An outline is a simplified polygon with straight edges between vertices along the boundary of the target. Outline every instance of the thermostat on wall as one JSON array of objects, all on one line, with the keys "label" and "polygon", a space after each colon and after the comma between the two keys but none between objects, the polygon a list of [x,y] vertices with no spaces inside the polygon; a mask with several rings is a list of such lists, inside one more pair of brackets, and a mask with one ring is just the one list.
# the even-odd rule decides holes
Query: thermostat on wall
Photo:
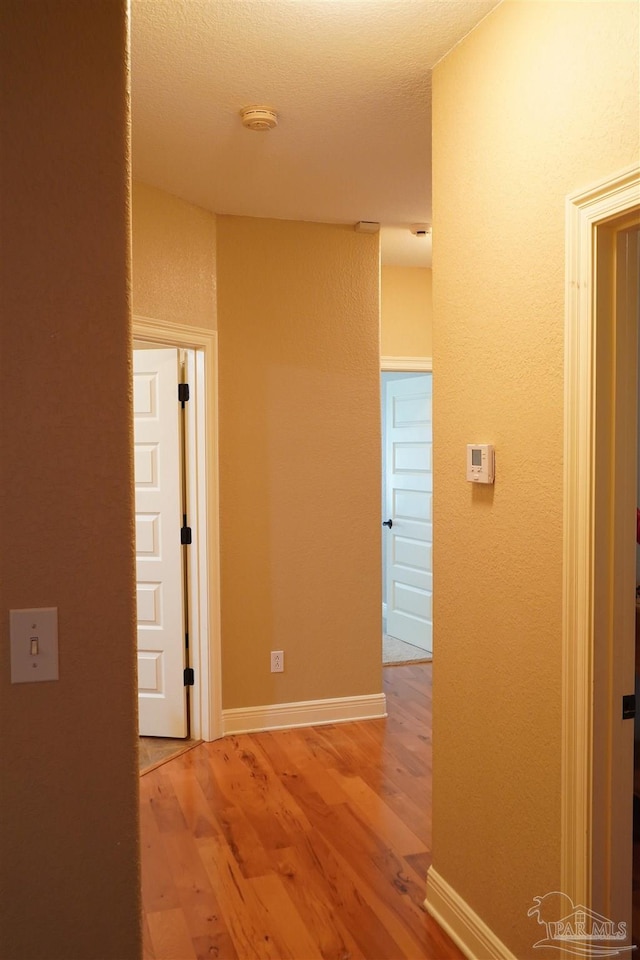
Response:
[{"label": "thermostat on wall", "polygon": [[491,444],[467,444],[467,480],[472,482],[490,484],[494,482],[495,470],[495,459],[494,446]]}]

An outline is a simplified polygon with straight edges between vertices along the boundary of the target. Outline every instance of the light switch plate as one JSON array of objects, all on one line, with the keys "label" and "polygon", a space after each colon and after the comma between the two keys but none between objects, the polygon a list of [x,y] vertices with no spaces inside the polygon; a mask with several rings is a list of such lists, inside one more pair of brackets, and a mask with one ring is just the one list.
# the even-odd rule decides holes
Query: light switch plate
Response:
[{"label": "light switch plate", "polygon": [[57,608],[10,610],[11,683],[21,683],[58,680],[58,641]]}]

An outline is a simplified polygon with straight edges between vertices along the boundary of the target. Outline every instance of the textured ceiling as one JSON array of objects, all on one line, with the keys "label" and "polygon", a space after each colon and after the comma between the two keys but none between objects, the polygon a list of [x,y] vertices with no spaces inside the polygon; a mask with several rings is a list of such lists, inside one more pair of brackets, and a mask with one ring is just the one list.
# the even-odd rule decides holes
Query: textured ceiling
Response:
[{"label": "textured ceiling", "polygon": [[[431,220],[431,67],[496,5],[498,0],[132,0],[133,176],[217,213],[327,222],[377,221],[392,229],[383,229],[383,255],[386,262],[427,263],[431,241],[414,238],[408,225]],[[261,134],[242,128],[239,110],[249,104],[267,105],[279,112],[278,128]]]}]

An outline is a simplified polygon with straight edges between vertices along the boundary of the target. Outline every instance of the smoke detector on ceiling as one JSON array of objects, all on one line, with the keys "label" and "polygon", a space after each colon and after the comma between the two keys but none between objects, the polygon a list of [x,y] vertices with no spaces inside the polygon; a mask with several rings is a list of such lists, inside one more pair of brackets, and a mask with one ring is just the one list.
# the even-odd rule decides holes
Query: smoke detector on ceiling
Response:
[{"label": "smoke detector on ceiling", "polygon": [[277,126],[278,118],[277,113],[270,108],[262,106],[246,106],[239,112],[244,126],[249,129],[256,131],[263,131],[272,129]]},{"label": "smoke detector on ceiling", "polygon": [[409,227],[412,234],[418,237],[425,237],[431,234],[432,229],[430,224],[413,224]]}]

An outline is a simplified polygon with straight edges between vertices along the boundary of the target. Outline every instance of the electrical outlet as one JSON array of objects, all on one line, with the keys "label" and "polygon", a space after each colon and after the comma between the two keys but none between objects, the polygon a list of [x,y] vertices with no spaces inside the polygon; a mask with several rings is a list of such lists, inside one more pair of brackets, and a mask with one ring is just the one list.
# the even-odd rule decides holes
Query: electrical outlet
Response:
[{"label": "electrical outlet", "polygon": [[284,672],[284,651],[271,651],[271,673]]}]

